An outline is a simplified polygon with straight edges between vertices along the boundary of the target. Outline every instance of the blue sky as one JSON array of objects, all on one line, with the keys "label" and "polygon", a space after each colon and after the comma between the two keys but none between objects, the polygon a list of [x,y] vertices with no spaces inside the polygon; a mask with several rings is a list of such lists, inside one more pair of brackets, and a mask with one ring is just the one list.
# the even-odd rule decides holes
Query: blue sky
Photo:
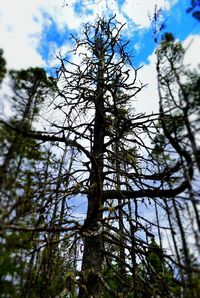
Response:
[{"label": "blue sky", "polygon": [[[155,5],[162,10],[163,16],[166,26],[166,31],[171,32],[182,42],[185,47],[191,44],[186,56],[185,63],[195,66],[199,63],[200,35],[200,23],[186,13],[186,9],[190,4],[190,0],[80,0],[0,0],[0,46],[4,51],[4,55],[6,59],[8,68],[20,69],[29,67],[40,66],[51,72],[51,68],[53,68],[59,63],[55,56],[61,53],[64,55],[71,49],[72,44],[69,40],[70,34],[79,35],[83,28],[83,23],[88,22],[94,22],[97,15],[110,16],[116,14],[116,18],[121,22],[127,24],[123,32],[123,38],[130,40],[130,50],[132,50],[134,56],[133,65],[137,66],[144,65],[138,74],[138,79],[148,86],[141,91],[134,103],[135,111],[149,114],[158,109],[158,100],[154,52],[155,48],[152,35],[152,29],[149,20],[148,14],[152,15],[154,11]],[[85,206],[81,205],[76,211],[79,213],[85,211]],[[70,201],[73,206],[75,198]]]},{"label": "blue sky", "polygon": [[[192,18],[191,15],[186,13],[186,9],[190,6],[190,1],[186,0],[184,1],[171,1],[172,4],[171,9],[163,9],[162,11],[163,19],[166,25],[165,30],[174,34],[180,41],[184,41],[190,34],[198,34],[200,31],[199,22]],[[153,39],[151,26],[146,27],[136,23],[124,11],[123,16],[127,19],[125,20],[128,24],[128,28],[124,32],[124,38],[130,39],[130,48],[133,52],[134,58],[134,64],[137,68],[142,63],[148,63],[148,58],[154,50],[155,46]],[[57,48],[62,48],[65,44],[70,35],[70,33],[79,34],[79,30],[70,29],[66,24],[65,30],[60,30],[54,19],[49,16],[44,14],[44,18],[48,18],[50,23],[48,26],[44,26],[40,43],[38,50],[44,60],[48,61],[52,54],[51,48],[47,46],[49,43],[55,43]],[[91,5],[83,4],[84,2],[77,1],[74,5],[74,11],[81,19],[83,14],[90,17],[95,17],[94,8],[95,4]],[[128,1],[122,0],[117,0],[119,7],[124,5]],[[109,11],[106,15],[113,15],[113,11]],[[139,0],[131,0],[137,4]],[[62,8],[68,10],[68,5]],[[129,30],[133,31],[132,36]],[[146,15],[148,15],[148,10],[146,10]],[[159,5],[160,1],[156,1]]]},{"label": "blue sky", "polygon": [[143,63],[148,63],[148,58],[152,53],[155,47],[153,40],[151,27],[148,18],[148,14],[153,14],[155,4],[162,10],[164,20],[166,24],[166,30],[174,33],[177,38],[183,41],[191,34],[198,35],[200,31],[200,26],[196,20],[186,13],[186,9],[190,4],[190,0],[121,0],[85,0],[80,1],[72,0],[20,0],[16,1],[10,0],[0,0],[0,47],[4,49],[6,59],[10,68],[28,67],[29,65],[40,65],[46,67],[52,66],[55,62],[56,53],[69,49],[70,44],[69,39],[70,33],[79,34],[83,26],[82,23],[88,21],[92,22],[98,14],[108,16],[116,13],[118,21],[126,22],[127,26],[123,33],[125,38],[130,39],[130,46],[133,51],[134,57],[134,64],[137,66]]},{"label": "blue sky", "polygon": [[[163,10],[163,18],[166,24],[166,30],[174,33],[176,37],[182,41],[190,34],[199,34],[199,29],[198,22],[191,17],[191,15],[187,14],[186,10],[189,5],[189,1],[179,1],[173,5],[170,10]],[[148,63],[148,58],[151,54],[155,48],[155,44],[152,37],[152,30],[150,26],[146,28],[142,27],[137,24],[134,24],[134,20],[132,20],[126,15],[127,21],[130,25],[130,29],[134,31],[133,32],[132,37],[129,31],[127,35],[124,31],[124,37],[130,40],[130,48],[133,52],[134,58],[134,64],[136,67],[143,63]],[[44,17],[49,19],[50,25],[44,26],[42,36],[40,43],[38,47],[38,51],[44,60],[47,61],[51,58],[52,52],[50,47],[48,46],[49,42],[56,44],[56,48],[62,48],[66,43],[66,41],[69,37],[70,33],[79,34],[79,29],[78,33],[74,30],[66,26],[65,30],[60,30],[56,23],[52,18],[45,14]],[[90,5],[84,7],[84,4],[77,1],[74,5],[74,10],[77,15],[81,18],[83,13],[87,16],[93,16],[93,10]],[[126,0],[119,0],[118,3],[119,5],[123,6]],[[63,6],[63,9],[67,9],[69,6]],[[110,16],[113,13],[110,11]],[[148,10],[146,13],[148,14]]]},{"label": "blue sky", "polygon": [[[140,75],[144,83],[149,84],[150,91],[144,90],[142,97],[146,97],[145,92],[153,98],[155,98],[155,77],[154,60],[153,55],[155,48],[152,35],[152,29],[149,20],[148,14],[153,15],[155,5],[162,10],[163,19],[166,25],[166,31],[171,31],[186,47],[192,40],[192,45],[188,55],[187,63],[197,64],[199,59],[198,50],[200,46],[200,23],[186,13],[186,9],[190,4],[190,0],[81,0],[0,0],[0,48],[3,48],[8,68],[20,69],[32,66],[41,66],[49,71],[59,63],[55,56],[59,53],[66,54],[71,48],[73,44],[69,41],[70,33],[80,35],[83,28],[83,23],[90,22],[94,22],[97,15],[110,16],[116,14],[116,18],[121,22],[127,24],[123,32],[123,38],[130,40],[130,49],[133,53],[134,58],[133,63],[136,67],[140,65],[144,65]],[[142,106],[148,110],[152,105],[151,101]]]}]

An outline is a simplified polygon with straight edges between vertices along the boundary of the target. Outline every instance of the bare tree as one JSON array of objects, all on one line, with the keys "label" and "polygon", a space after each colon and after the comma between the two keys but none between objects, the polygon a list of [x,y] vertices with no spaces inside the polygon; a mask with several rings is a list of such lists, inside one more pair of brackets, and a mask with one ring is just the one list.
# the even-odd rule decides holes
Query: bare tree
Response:
[{"label": "bare tree", "polygon": [[[126,297],[127,293],[134,293],[134,297],[152,296],[159,295],[165,297],[178,297],[181,289],[191,284],[192,273],[196,272],[192,262],[181,216],[182,205],[177,202],[178,197],[186,198],[190,194],[194,173],[198,167],[198,149],[190,132],[186,144],[179,141],[185,140],[185,135],[180,136],[175,126],[176,122],[171,113],[171,108],[166,105],[163,93],[166,85],[170,93],[171,83],[168,79],[168,69],[161,69],[162,60],[158,59],[157,63],[160,103],[160,113],[148,115],[142,113],[136,114],[134,110],[134,101],[144,86],[137,79],[138,70],[133,67],[132,58],[128,50],[128,43],[121,37],[124,26],[116,21],[114,17],[107,20],[98,17],[94,25],[85,24],[83,38],[71,37],[76,42],[70,58],[59,56],[61,65],[58,71],[57,95],[51,103],[63,121],[57,120],[51,123],[51,130],[47,131],[22,130],[18,127],[12,127],[24,137],[64,147],[64,155],[55,172],[46,170],[41,173],[41,183],[44,187],[37,190],[37,194],[42,201],[42,206],[45,210],[45,216],[38,225],[28,226],[7,225],[3,229],[44,233],[47,241],[44,245],[51,243],[43,253],[48,252],[47,258],[39,256],[43,260],[43,272],[48,273],[51,279],[52,275],[45,266],[44,261],[48,259],[49,267],[52,260],[56,258],[57,250],[53,243],[62,241],[63,232],[69,241],[71,250],[79,250],[79,254],[74,257],[74,277],[70,279],[70,288],[78,288],[78,297]],[[171,229],[175,252],[175,256],[168,255],[164,248],[162,232]],[[179,245],[173,234],[175,223],[178,227],[184,256],[180,256]],[[83,219],[75,212],[80,201],[86,204],[87,211]],[[182,278],[173,278],[178,268]],[[70,199],[75,199],[75,206],[70,206]],[[110,281],[111,276],[116,282],[114,286]],[[162,223],[162,214],[166,216],[166,221]],[[154,217],[149,217],[149,209]],[[148,281],[148,289],[143,288]],[[37,212],[42,216],[41,208]],[[81,265],[81,270],[75,270]],[[187,129],[187,123],[183,122]],[[196,204],[192,204],[195,210]],[[159,239],[158,245],[155,239]],[[170,280],[165,276],[170,276]]]}]

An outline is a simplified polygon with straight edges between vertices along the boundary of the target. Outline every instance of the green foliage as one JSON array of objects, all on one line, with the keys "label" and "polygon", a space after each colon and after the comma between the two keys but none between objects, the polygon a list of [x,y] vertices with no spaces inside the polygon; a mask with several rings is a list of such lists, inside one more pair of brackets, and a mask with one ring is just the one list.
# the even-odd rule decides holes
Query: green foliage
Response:
[{"label": "green foliage", "polygon": [[188,98],[191,112],[197,112],[197,110],[199,114],[200,110],[200,72],[197,70],[187,70],[186,73],[186,82],[184,86],[188,95]]},{"label": "green foliage", "polygon": [[166,58],[169,62],[169,60],[174,63],[179,63],[182,61],[185,51],[181,43],[175,40],[174,36],[170,33],[165,33],[162,37],[162,39],[159,46],[157,50],[156,49],[157,56],[160,62],[165,61]]},{"label": "green foliage", "polygon": [[164,117],[164,119],[166,126],[167,131],[171,134],[174,133],[176,134],[176,136],[183,131],[183,122],[184,124],[183,119],[184,121],[183,116],[182,114],[178,115],[174,114],[176,115],[168,115]]},{"label": "green foliage", "polygon": [[[106,282],[112,290],[112,291],[116,293],[118,290],[119,285],[120,281],[120,279],[118,277],[117,272],[114,271],[112,267],[108,268],[105,267],[103,271],[103,276],[106,276]],[[110,293],[106,292],[104,296],[104,298],[112,298],[112,292]],[[116,269],[114,270],[118,270],[117,265],[113,265],[113,267]]]},{"label": "green foliage", "polygon": [[[27,70],[15,71],[10,71],[11,84],[14,94],[12,107],[14,114],[7,125],[2,123],[0,126],[0,139],[1,157],[0,172],[1,198],[0,202],[1,206],[0,219],[3,226],[12,223],[21,227],[29,225],[37,226],[38,216],[35,211],[41,207],[41,202],[37,200],[34,196],[37,187],[35,183],[38,178],[37,173],[40,167],[47,162],[47,155],[41,148],[36,140],[28,138],[24,138],[20,130],[26,131],[30,130],[33,122],[40,111],[41,105],[49,94],[54,92],[56,85],[53,79],[48,78],[44,70],[40,68],[31,68]],[[24,296],[24,292],[31,297],[39,297],[40,293],[34,290],[33,284],[39,286],[38,282],[43,280],[40,274],[40,267],[35,267],[33,250],[39,245],[38,237],[32,232],[14,232],[5,230],[1,235],[1,244],[0,248],[1,258],[0,264],[1,284],[2,294],[11,297],[20,297]],[[51,282],[51,286],[60,290],[59,285],[64,286],[61,282],[63,270],[59,271],[61,264],[63,265],[63,258],[62,261],[57,261],[57,265],[54,269],[55,273],[55,286]],[[57,290],[52,289],[52,296],[57,295]]]},{"label": "green foliage", "polygon": [[174,275],[172,271],[168,269],[165,263],[163,252],[159,246],[156,242],[154,238],[152,238],[148,251],[146,258],[149,267],[148,271],[144,272],[143,273],[143,269],[142,269],[140,274],[142,274],[143,278],[148,281],[151,285],[149,289],[150,292],[149,295],[160,295],[163,297],[169,297],[169,295],[175,295],[175,297],[180,297],[181,289],[179,283],[175,281]]},{"label": "green foliage", "polygon": [[198,273],[193,273],[192,276],[191,286],[193,290],[196,295],[196,297],[199,297],[200,295],[200,274]]},{"label": "green foliage", "polygon": [[122,158],[123,156],[123,161],[126,163],[134,165],[136,165],[137,159],[137,148],[135,147],[131,148],[129,148],[129,149],[123,152],[121,152]]},{"label": "green foliage", "polygon": [[169,43],[174,43],[175,39],[172,33],[171,32],[167,32],[163,34],[162,38],[161,42],[162,40],[162,43],[166,43],[171,44]]},{"label": "green foliage", "polygon": [[44,101],[48,95],[52,95],[56,88],[56,82],[54,78],[48,77],[44,70],[41,68],[35,67],[37,68],[29,68],[25,70],[16,71],[12,69],[9,73],[11,80],[12,87],[14,92],[13,103],[13,109],[16,113],[16,118],[21,120],[25,126],[29,125],[29,122],[34,120],[35,116],[37,116],[40,110],[41,105]]},{"label": "green foliage", "polygon": [[16,280],[22,278],[23,274],[21,268],[25,267],[25,262],[21,256],[21,248],[30,249],[30,237],[25,234],[16,232],[18,233],[9,233],[3,234],[0,240],[0,256],[1,254],[0,263],[0,284],[1,294],[9,296],[4,297],[19,297],[18,293],[19,289],[19,285],[16,282]]},{"label": "green foliage", "polygon": [[[44,69],[37,67],[33,68],[29,68],[25,70],[18,71],[12,70],[8,73],[13,81],[13,85],[14,89],[15,90],[19,91],[23,89],[25,90],[29,90],[33,87],[39,88],[39,95],[41,95],[45,93],[46,92],[46,88],[50,88],[55,89],[56,87],[55,80],[52,78],[47,76],[47,75]],[[33,85],[28,86],[29,83]]]},{"label": "green foliage", "polygon": [[3,51],[4,50],[0,49],[0,84],[2,83],[4,76],[5,78],[6,70],[6,62],[4,58],[3,57]]},{"label": "green foliage", "polygon": [[163,272],[163,253],[162,251],[156,242],[154,238],[153,237],[149,246],[147,259],[149,263],[155,271],[157,273]]},{"label": "green foliage", "polygon": [[171,158],[169,154],[165,152],[166,144],[165,139],[163,134],[157,133],[157,134],[154,138],[152,142],[151,142],[154,147],[153,148],[151,152],[151,153],[157,160],[158,161],[162,162],[171,160]]},{"label": "green foliage", "polygon": [[[126,293],[126,298],[134,298],[133,289],[133,280],[131,276],[127,274],[126,276],[123,276],[123,282],[122,282],[119,263],[118,265],[117,263],[109,266],[104,266],[103,272],[102,275],[110,289],[110,291],[106,289],[103,291],[102,298],[108,298],[117,297],[122,298],[124,297],[124,293]],[[121,291],[123,287],[123,294]]]},{"label": "green foliage", "polygon": [[188,13],[192,13],[192,16],[199,21],[200,21],[200,0],[191,0],[191,2],[190,6],[187,10]]}]

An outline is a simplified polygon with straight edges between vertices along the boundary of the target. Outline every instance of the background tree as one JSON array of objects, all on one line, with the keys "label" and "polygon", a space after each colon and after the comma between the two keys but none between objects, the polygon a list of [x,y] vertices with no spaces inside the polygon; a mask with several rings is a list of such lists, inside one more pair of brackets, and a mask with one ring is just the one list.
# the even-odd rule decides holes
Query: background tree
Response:
[{"label": "background tree", "polygon": [[[9,122],[2,121],[2,145],[3,150],[1,171],[2,175],[2,205],[4,212],[1,217],[2,245],[4,252],[8,242],[6,238],[18,236],[22,240],[27,236],[29,246],[11,248],[13,259],[20,258],[20,274],[16,275],[16,269],[4,272],[3,281],[7,281],[11,275],[16,295],[31,297],[53,297],[57,295],[68,295],[74,297],[148,297],[158,295],[166,297],[179,297],[181,292],[187,297],[198,297],[196,281],[199,271],[190,251],[192,247],[188,241],[186,224],[191,222],[191,212],[196,212],[192,232],[196,231],[198,221],[197,206],[198,194],[196,190],[194,177],[198,171],[198,155],[197,130],[193,124],[198,114],[197,105],[192,107],[188,102],[198,101],[198,74],[187,76],[181,63],[184,52],[181,46],[175,42],[171,35],[166,35],[157,52],[158,89],[160,98],[160,113],[148,115],[134,112],[134,100],[144,86],[137,79],[138,69],[133,68],[132,59],[122,35],[124,25],[113,19],[97,18],[94,25],[86,24],[82,39],[72,36],[75,42],[72,60],[59,56],[61,65],[58,74],[57,82],[45,76],[43,71],[38,72],[41,76],[37,83],[38,90],[34,89],[38,71],[33,76],[33,70],[24,73],[11,72],[15,97],[20,104],[15,107],[20,115]],[[39,111],[36,102],[41,103],[47,96],[51,97],[50,106],[54,113],[55,119],[48,119],[50,124],[43,132],[32,126],[34,118]],[[164,242],[167,235],[171,245],[168,251]],[[189,80],[179,81],[184,75]],[[190,100],[185,94],[190,93]],[[3,134],[8,129],[10,134]]]},{"label": "background tree", "polygon": [[[157,53],[158,57],[157,67],[158,73],[158,78],[160,102],[160,113],[162,126],[166,136],[173,149],[176,148],[181,158],[182,168],[184,169],[187,167],[190,173],[195,173],[195,175],[189,176],[184,173],[186,179],[188,179],[188,190],[183,195],[179,196],[179,201],[172,197],[172,203],[166,203],[174,209],[176,219],[181,237],[182,245],[182,251],[184,258],[184,263],[189,267],[193,261],[190,253],[188,244],[186,240],[189,234],[193,233],[194,239],[197,239],[195,235],[199,230],[199,213],[197,205],[199,200],[198,191],[198,187],[195,182],[195,177],[199,176],[199,167],[198,154],[199,148],[198,144],[199,122],[199,106],[198,102],[199,94],[199,75],[197,71],[193,71],[184,67],[183,60],[185,51],[180,43],[175,41],[174,37],[170,34],[166,32]],[[187,229],[182,220],[184,215],[184,220],[190,221],[186,214],[190,214],[192,211],[195,222],[195,229]],[[192,283],[191,273],[189,271],[187,277],[187,282]],[[198,295],[194,289],[194,293],[187,293],[185,289],[185,295]],[[198,239],[195,244],[197,251],[197,256],[199,249]]]},{"label": "background tree", "polygon": [[6,62],[3,56],[3,51],[4,50],[0,49],[0,84],[1,84],[4,77],[6,73]]},{"label": "background tree", "polygon": [[187,10],[188,13],[192,13],[192,16],[198,20],[199,22],[200,20],[200,9],[199,11],[200,5],[200,1],[198,0],[191,0],[191,4],[190,6]]}]

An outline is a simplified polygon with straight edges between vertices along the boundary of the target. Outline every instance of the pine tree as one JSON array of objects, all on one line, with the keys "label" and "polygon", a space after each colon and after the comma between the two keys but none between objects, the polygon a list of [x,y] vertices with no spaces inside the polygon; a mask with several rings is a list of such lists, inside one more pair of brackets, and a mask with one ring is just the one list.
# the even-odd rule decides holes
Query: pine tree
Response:
[{"label": "pine tree", "polygon": [[[11,72],[16,101],[15,110],[19,113],[8,123],[1,121],[2,125],[9,133],[2,134],[1,145],[3,149],[1,172],[2,195],[5,200],[2,232],[7,236],[12,231],[11,236],[22,239],[27,234],[27,247],[11,248],[15,253],[15,257],[20,255],[20,281],[17,285],[20,289],[15,293],[27,297],[54,297],[58,295],[68,295],[74,297],[123,297],[136,298],[160,295],[164,297],[179,297],[181,290],[185,295],[198,295],[193,282],[198,273],[191,255],[183,220],[183,216],[186,206],[185,199],[192,203],[187,207],[195,212],[195,224],[199,222],[196,203],[198,196],[193,187],[194,176],[199,169],[197,136],[198,130],[194,128],[190,115],[198,115],[199,85],[199,73],[185,72],[181,63],[184,51],[180,44],[176,43],[171,35],[166,35],[157,52],[158,89],[160,98],[160,113],[153,115],[137,114],[134,110],[134,101],[144,86],[137,79],[138,70],[133,67],[131,55],[128,51],[128,43],[121,38],[124,26],[113,19],[97,18],[94,25],[86,24],[82,38],[72,37],[75,43],[72,60],[61,57],[57,80],[48,78],[42,70],[34,69],[23,72]],[[41,104],[48,94],[52,96],[51,105],[56,118],[46,130],[40,132],[32,126],[34,118],[39,111],[37,104]],[[170,230],[176,256],[166,253],[163,243],[163,234]],[[76,211],[82,203],[88,208],[84,218],[80,215],[82,211]],[[10,273],[5,271],[3,281],[19,269],[11,266]],[[21,191],[9,201],[10,195],[19,190]],[[183,84],[180,80],[183,75],[188,79]],[[155,218],[149,217],[149,211],[153,214]],[[166,216],[163,224],[161,216]],[[181,237],[176,239],[174,232]],[[36,80],[38,74],[40,79]]]}]

